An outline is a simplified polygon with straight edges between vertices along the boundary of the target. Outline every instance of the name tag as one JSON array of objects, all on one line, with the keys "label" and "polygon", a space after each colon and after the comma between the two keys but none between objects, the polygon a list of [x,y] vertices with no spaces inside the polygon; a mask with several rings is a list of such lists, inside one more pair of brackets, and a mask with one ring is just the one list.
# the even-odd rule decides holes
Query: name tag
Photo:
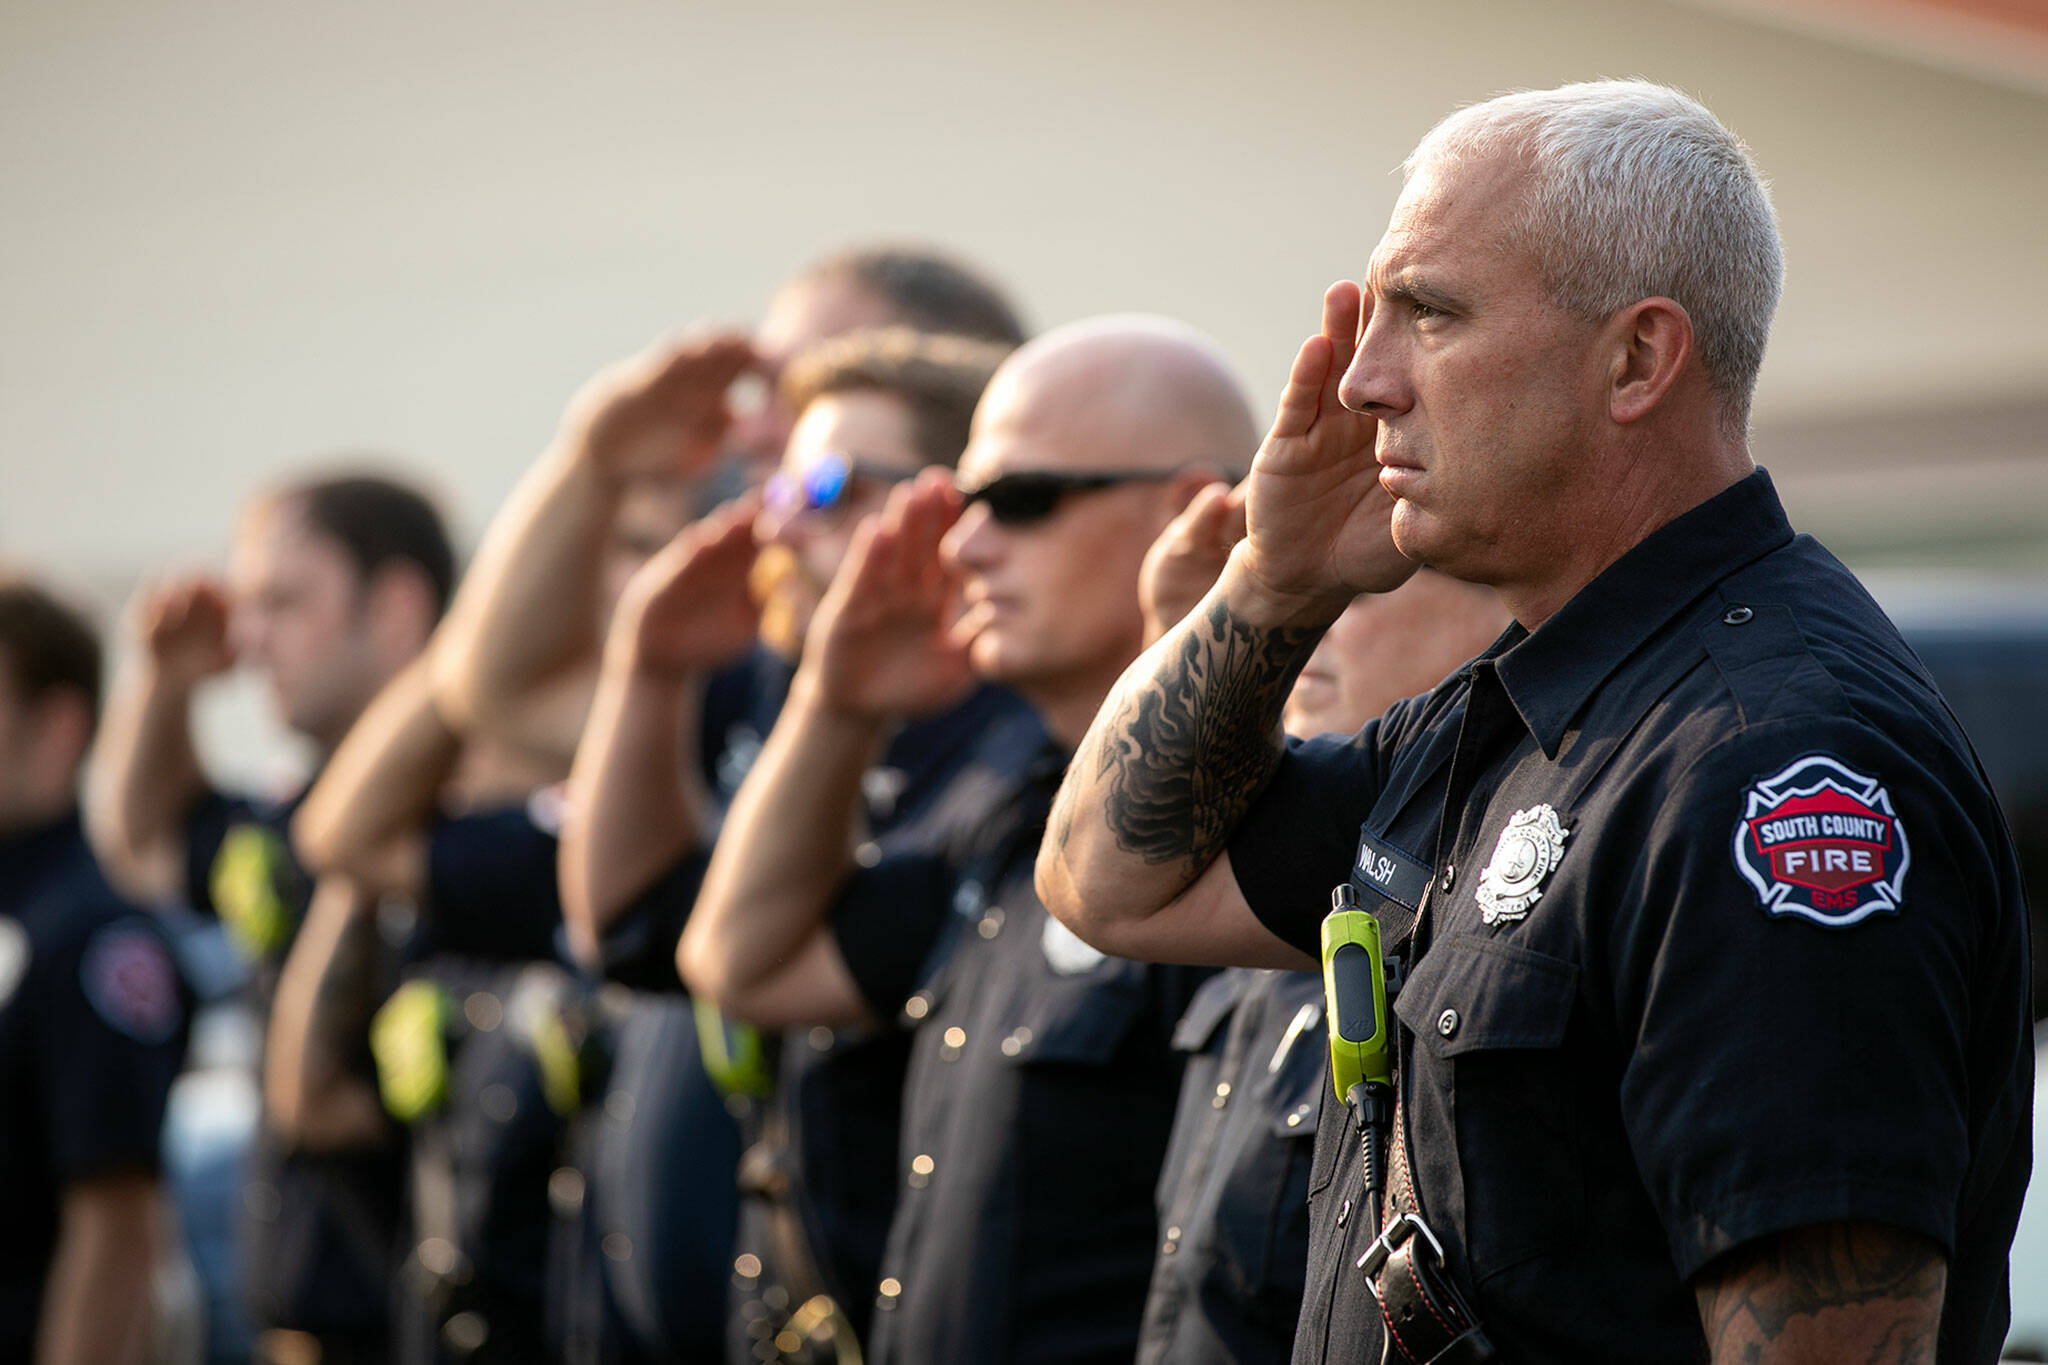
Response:
[{"label": "name tag", "polygon": [[1364,884],[1381,895],[1413,911],[1419,910],[1423,894],[1433,875],[1433,870],[1425,864],[1367,831],[1362,830],[1354,869]]}]

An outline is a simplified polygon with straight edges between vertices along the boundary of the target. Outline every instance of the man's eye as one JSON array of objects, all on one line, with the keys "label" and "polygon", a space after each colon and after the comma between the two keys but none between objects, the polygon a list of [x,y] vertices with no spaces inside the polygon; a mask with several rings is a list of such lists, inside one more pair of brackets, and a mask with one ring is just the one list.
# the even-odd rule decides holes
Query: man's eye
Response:
[{"label": "man's eye", "polygon": [[1447,316],[1444,312],[1432,305],[1417,300],[1410,303],[1411,315],[1419,321],[1425,321]]}]

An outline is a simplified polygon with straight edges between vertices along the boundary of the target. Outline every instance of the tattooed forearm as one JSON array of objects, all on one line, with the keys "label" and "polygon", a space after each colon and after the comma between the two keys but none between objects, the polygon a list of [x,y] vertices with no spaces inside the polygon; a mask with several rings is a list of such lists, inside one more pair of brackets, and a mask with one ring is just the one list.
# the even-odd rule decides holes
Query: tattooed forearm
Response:
[{"label": "tattooed forearm", "polygon": [[1239,620],[1218,600],[1192,622],[1178,649],[1165,662],[1159,677],[1124,700],[1102,739],[1097,780],[1106,780],[1105,815],[1119,846],[1155,865],[1186,860],[1196,872],[1214,859],[1251,800],[1260,792],[1278,764],[1279,708],[1323,632],[1303,629],[1259,630]]},{"label": "tattooed forearm", "polygon": [[1780,1234],[1754,1250],[1739,1252],[1696,1295],[1714,1362],[1833,1361],[1896,1365],[1934,1361],[1946,1268],[1939,1248],[1923,1237],[1875,1224],[1833,1223]]}]

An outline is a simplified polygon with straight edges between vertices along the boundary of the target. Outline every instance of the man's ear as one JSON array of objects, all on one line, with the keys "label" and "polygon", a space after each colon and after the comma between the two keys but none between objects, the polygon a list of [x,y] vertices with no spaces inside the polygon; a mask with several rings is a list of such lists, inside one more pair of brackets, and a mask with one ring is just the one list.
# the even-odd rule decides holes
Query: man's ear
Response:
[{"label": "man's ear", "polygon": [[1669,298],[1655,297],[1641,300],[1617,313],[1603,330],[1610,351],[1608,403],[1610,419],[1621,425],[1633,424],[1658,409],[1694,356],[1693,326],[1685,308]]}]

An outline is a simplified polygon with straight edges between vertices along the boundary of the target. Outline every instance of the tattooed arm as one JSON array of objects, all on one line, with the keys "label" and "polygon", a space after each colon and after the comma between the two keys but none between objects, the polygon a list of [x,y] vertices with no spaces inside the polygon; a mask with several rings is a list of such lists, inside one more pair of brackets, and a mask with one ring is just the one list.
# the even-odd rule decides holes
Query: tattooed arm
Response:
[{"label": "tattooed arm", "polygon": [[1273,425],[1245,482],[1246,531],[1209,596],[1136,661],[1113,689],[1068,768],[1037,863],[1038,892],[1051,912],[1096,947],[1119,956],[1169,961],[1300,967],[1306,959],[1259,924],[1237,887],[1223,851],[1232,832],[1281,761],[1281,703],[1326,628],[1360,592],[1390,592],[1415,570],[1394,546],[1389,528],[1393,504],[1378,484],[1372,417],[1344,409],[1337,388],[1355,349],[1363,305],[1357,286],[1339,283],[1325,295],[1322,330],[1300,348]]},{"label": "tattooed arm", "polygon": [[1923,1236],[1872,1223],[1837,1222],[1794,1230],[1737,1251],[1710,1268],[1695,1290],[1714,1365],[1848,1365],[1912,1365],[1934,1361],[1947,1270],[1940,1248]]}]

